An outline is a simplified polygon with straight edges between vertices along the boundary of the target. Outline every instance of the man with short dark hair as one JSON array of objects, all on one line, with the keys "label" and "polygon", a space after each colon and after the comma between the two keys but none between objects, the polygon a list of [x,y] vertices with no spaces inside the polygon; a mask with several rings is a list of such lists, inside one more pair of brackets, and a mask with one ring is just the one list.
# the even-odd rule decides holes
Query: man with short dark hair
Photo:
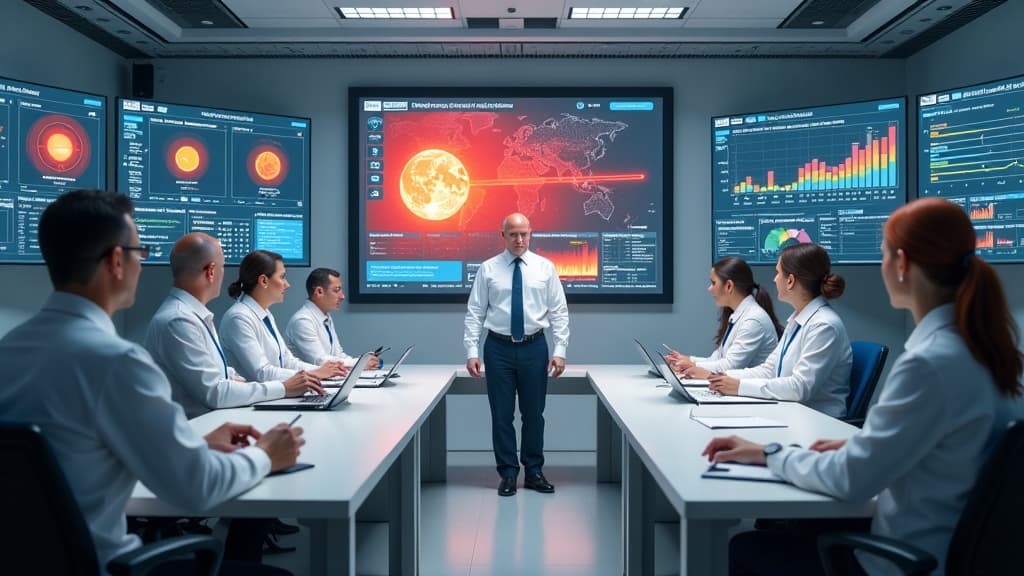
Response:
[{"label": "man with short dark hair", "polygon": [[[347,366],[353,366],[358,358],[345,354],[329,311],[339,311],[341,302],[345,299],[339,271],[327,268],[316,268],[307,276],[306,285],[308,299],[289,321],[285,330],[285,339],[288,346],[296,357],[306,362],[318,365],[331,360],[341,361]],[[368,370],[380,367],[379,357],[373,356],[367,366]]]},{"label": "man with short dark hair", "polygon": [[119,337],[111,319],[113,312],[133,306],[142,261],[150,249],[140,245],[129,198],[120,194],[83,189],[62,195],[45,210],[39,221],[39,245],[55,290],[38,313],[0,339],[0,363],[5,369],[5,383],[0,389],[0,418],[27,421],[39,425],[52,448],[91,532],[102,574],[108,560],[141,545],[138,538],[126,531],[125,506],[138,480],[169,504],[198,513],[236,496],[258,483],[270,470],[281,470],[294,463],[303,442],[301,429],[280,425],[262,434],[248,425],[225,424],[203,438],[194,433],[179,405],[173,402],[168,381],[143,348]]}]

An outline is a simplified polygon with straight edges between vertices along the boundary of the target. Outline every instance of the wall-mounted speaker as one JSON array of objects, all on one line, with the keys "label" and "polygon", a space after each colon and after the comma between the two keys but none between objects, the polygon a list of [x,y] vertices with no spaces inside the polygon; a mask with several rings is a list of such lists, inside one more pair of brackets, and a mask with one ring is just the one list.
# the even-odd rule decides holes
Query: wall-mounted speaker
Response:
[{"label": "wall-mounted speaker", "polygon": [[131,91],[132,97],[147,99],[152,99],[154,95],[154,66],[151,64],[132,64],[131,87]]}]

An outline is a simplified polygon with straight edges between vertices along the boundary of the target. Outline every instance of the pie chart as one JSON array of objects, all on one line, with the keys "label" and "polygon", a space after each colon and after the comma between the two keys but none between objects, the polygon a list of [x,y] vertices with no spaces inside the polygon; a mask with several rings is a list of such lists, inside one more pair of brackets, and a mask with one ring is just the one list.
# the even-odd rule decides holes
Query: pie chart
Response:
[{"label": "pie chart", "polygon": [[764,250],[767,252],[777,252],[783,248],[796,243],[810,243],[812,241],[808,233],[803,229],[789,229],[782,227],[778,227],[771,230],[767,235],[764,241]]}]

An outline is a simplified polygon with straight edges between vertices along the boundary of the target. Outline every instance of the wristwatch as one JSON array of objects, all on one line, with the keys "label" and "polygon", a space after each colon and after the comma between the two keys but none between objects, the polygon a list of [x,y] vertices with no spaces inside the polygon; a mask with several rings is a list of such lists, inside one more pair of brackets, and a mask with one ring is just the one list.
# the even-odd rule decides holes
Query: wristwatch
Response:
[{"label": "wristwatch", "polygon": [[766,445],[763,450],[763,453],[766,459],[770,456],[775,454],[781,451],[783,447],[780,443],[774,442]]}]

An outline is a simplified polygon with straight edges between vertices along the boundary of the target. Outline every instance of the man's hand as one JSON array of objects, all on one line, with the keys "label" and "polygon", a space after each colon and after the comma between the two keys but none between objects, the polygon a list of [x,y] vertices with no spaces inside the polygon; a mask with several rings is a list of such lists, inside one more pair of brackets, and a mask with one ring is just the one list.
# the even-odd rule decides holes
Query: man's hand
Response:
[{"label": "man's hand", "polygon": [[821,452],[841,449],[846,444],[847,440],[827,440],[821,439],[814,442],[808,449]]},{"label": "man's hand", "polygon": [[371,355],[367,364],[366,368],[371,370],[379,368],[381,363],[378,355]]},{"label": "man's hand", "polygon": [[712,374],[708,376],[709,383],[709,389],[713,392],[725,395],[738,395],[739,384],[739,380],[722,374]]},{"label": "man's hand", "polygon": [[734,435],[729,437],[722,437],[714,438],[707,446],[701,454],[708,457],[709,462],[736,462],[746,464],[765,465],[764,445],[754,443]]},{"label": "man's hand", "polygon": [[286,423],[281,423],[267,431],[257,441],[256,446],[264,450],[271,460],[271,471],[278,471],[295,464],[300,452],[300,448],[306,441],[302,438],[303,427],[288,427]]},{"label": "man's hand", "polygon": [[557,378],[564,372],[565,368],[565,359],[560,357],[555,356],[551,358],[548,367],[548,374],[553,378]]},{"label": "man's hand", "polygon": [[344,377],[349,373],[349,368],[344,366],[340,361],[326,361],[323,365],[316,369],[308,372],[308,373],[319,380]]},{"label": "man's hand", "polygon": [[308,390],[322,396],[325,392],[319,381],[319,380],[306,371],[299,371],[283,382],[286,393],[286,397],[295,397],[304,395]]},{"label": "man's hand", "polygon": [[481,364],[479,358],[472,358],[467,360],[466,365],[467,370],[472,378],[479,378],[481,375]]},{"label": "man's hand", "polygon": [[229,423],[225,423],[204,437],[210,449],[225,452],[232,452],[240,448],[250,446],[249,438],[256,440],[261,439],[261,433],[249,425]]}]

